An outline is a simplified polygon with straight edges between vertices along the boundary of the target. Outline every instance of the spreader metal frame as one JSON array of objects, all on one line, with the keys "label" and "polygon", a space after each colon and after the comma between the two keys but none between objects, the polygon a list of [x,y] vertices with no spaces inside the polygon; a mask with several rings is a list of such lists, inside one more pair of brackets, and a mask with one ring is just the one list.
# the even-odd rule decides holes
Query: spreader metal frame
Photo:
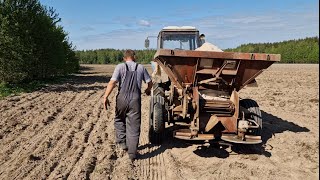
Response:
[{"label": "spreader metal frame", "polygon": [[[271,65],[275,62],[279,62],[282,57],[278,54],[246,53],[181,50],[158,49],[154,57],[154,61],[158,63],[168,76],[171,82],[170,92],[165,95],[166,110],[169,115],[170,123],[184,123],[186,128],[179,129],[173,132],[176,138],[191,140],[211,140],[218,137],[226,141],[235,143],[254,144],[261,143],[261,136],[249,134],[250,129],[255,129],[258,125],[253,123],[243,114],[247,111],[239,105],[239,91],[248,84],[255,82],[255,78]],[[208,93],[210,98],[204,98]]]}]

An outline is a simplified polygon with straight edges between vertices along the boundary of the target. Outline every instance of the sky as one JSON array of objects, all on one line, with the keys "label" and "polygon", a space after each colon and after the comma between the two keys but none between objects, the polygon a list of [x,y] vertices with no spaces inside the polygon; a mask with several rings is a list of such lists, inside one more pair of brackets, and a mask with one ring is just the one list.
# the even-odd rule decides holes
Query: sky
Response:
[{"label": "sky", "polygon": [[[123,49],[144,49],[144,41],[147,36],[157,36],[160,30],[166,26],[193,26],[206,36],[206,41],[214,44],[223,49],[229,48],[233,48],[245,43],[272,42],[309,37],[314,36],[319,36],[319,1],[313,0],[216,0],[187,1],[189,0],[161,0],[157,1],[145,0],[119,0],[115,1],[99,0],[39,0],[43,5],[54,8],[62,20],[60,24],[69,35],[69,39],[73,44],[77,50],[98,49],[106,48]],[[150,48],[156,48],[156,39],[150,39]]]}]

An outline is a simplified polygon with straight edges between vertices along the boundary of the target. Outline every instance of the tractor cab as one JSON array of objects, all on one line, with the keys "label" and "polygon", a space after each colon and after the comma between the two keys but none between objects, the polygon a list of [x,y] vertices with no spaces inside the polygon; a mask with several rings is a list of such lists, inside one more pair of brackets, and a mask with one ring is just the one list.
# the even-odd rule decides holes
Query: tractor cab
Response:
[{"label": "tractor cab", "polygon": [[[182,27],[174,26],[167,26],[169,27],[164,27],[159,33],[157,37],[158,38],[157,43],[157,49],[161,49],[182,50],[194,50],[199,47],[201,46],[200,40],[199,37],[199,32],[195,27],[187,26],[180,26]],[[145,41],[145,47],[148,48],[149,46],[149,41],[148,37]]]}]

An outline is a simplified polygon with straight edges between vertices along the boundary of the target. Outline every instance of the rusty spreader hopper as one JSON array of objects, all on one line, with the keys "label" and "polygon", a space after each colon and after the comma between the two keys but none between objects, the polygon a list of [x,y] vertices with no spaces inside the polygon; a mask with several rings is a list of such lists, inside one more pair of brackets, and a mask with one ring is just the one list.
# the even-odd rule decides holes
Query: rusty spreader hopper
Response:
[{"label": "rusty spreader hopper", "polygon": [[170,82],[160,83],[155,85],[151,100],[151,105],[155,105],[150,113],[151,119],[153,126],[157,126],[157,132],[151,132],[150,137],[153,141],[162,137],[164,129],[164,122],[172,123],[176,125],[180,125],[178,130],[174,131],[174,137],[181,139],[192,140],[211,140],[217,138],[230,142],[238,143],[251,144],[261,143],[261,134],[262,122],[261,113],[259,107],[255,101],[250,99],[240,99],[238,92],[247,85],[255,83],[255,78],[271,65],[275,62],[280,61],[280,54],[240,53],[204,51],[159,49],[154,56],[154,61],[158,63],[169,77]]}]

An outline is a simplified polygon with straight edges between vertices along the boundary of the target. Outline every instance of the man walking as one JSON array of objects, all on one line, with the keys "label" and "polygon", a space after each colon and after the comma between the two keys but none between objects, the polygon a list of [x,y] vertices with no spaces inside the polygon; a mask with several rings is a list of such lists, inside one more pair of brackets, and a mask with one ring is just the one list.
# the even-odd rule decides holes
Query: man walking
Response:
[{"label": "man walking", "polygon": [[106,110],[110,104],[108,98],[115,86],[118,81],[119,83],[119,89],[118,94],[116,100],[115,117],[114,122],[116,133],[116,140],[117,146],[124,150],[128,150],[129,158],[132,160],[136,159],[137,148],[139,142],[141,119],[141,87],[142,81],[148,84],[148,88],[144,91],[149,96],[151,91],[152,86],[152,82],[150,77],[146,69],[142,65],[135,63],[135,52],[132,50],[126,50],[124,53],[124,63],[118,64],[115,69],[111,79],[108,84],[104,97],[104,106]]}]

